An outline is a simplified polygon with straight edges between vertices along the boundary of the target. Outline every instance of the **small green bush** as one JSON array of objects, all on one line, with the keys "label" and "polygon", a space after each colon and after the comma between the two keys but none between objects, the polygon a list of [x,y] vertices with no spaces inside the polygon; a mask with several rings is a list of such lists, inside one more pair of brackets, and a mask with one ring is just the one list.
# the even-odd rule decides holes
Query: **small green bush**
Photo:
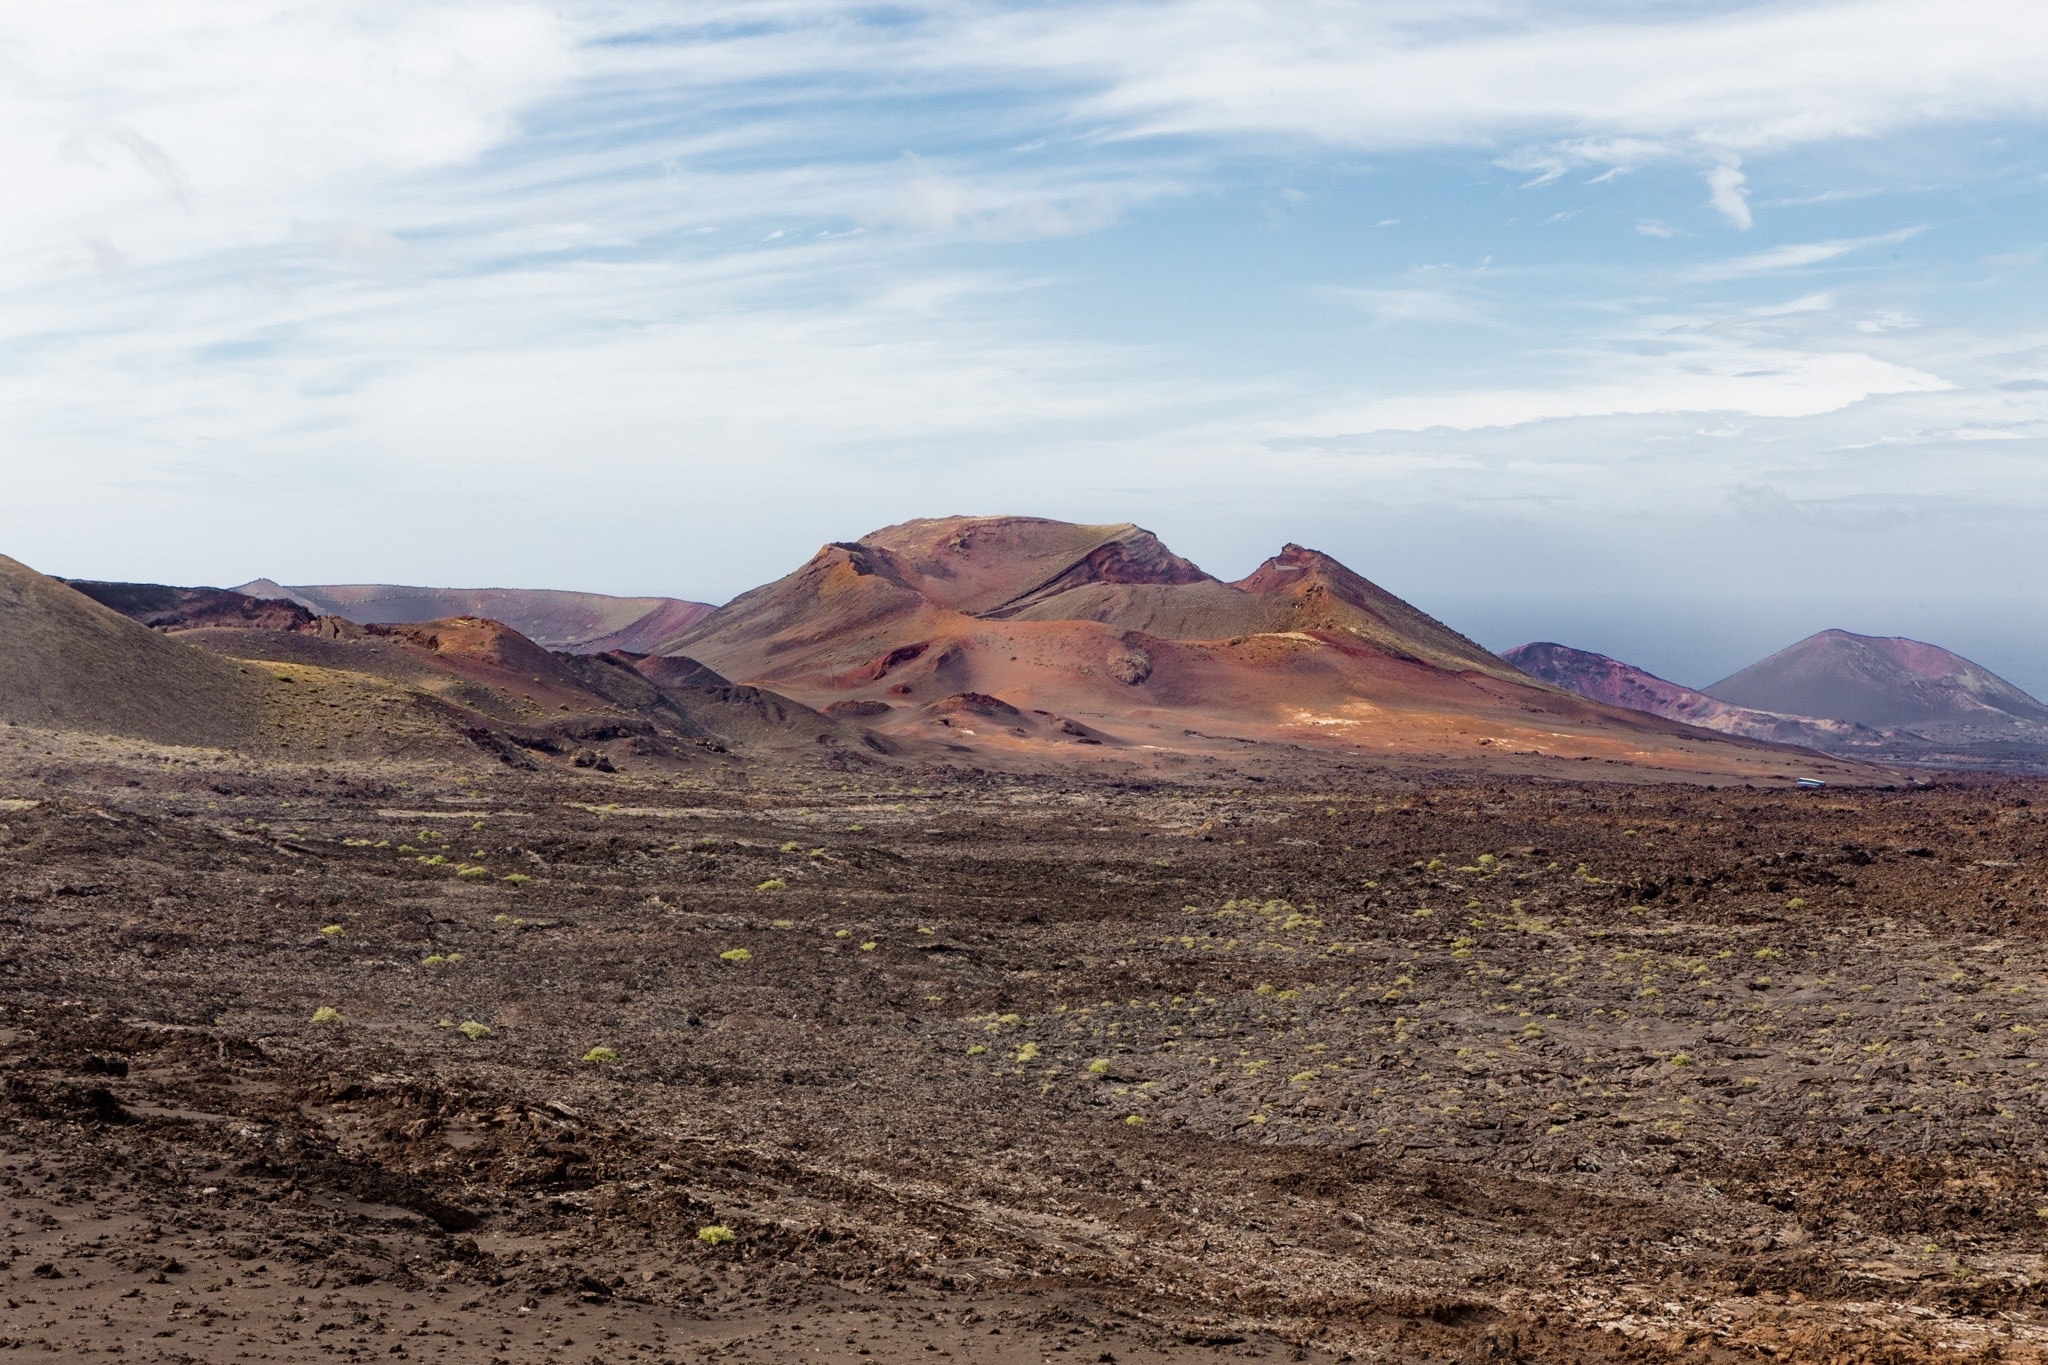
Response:
[{"label": "small green bush", "polygon": [[1128,1116],[1124,1119],[1124,1123],[1129,1126],[1142,1126],[1145,1121],[1140,1115],[1133,1114]]},{"label": "small green bush", "polygon": [[780,847],[779,851],[784,854],[793,854],[802,852],[802,845],[798,842],[793,840],[783,843]]},{"label": "small green bush", "polygon": [[756,890],[764,892],[774,892],[787,890],[787,882],[780,878],[771,878],[758,883]]},{"label": "small green bush", "polygon": [[336,937],[346,935],[346,930],[344,926],[338,923],[323,926],[319,932],[330,937]]},{"label": "small green bush", "polygon": [[422,958],[422,966],[432,967],[444,964],[449,959],[443,954],[435,953]]},{"label": "small green bush", "polygon": [[752,955],[747,948],[732,948],[719,953],[720,960],[734,964],[743,964],[751,961]]},{"label": "small green bush", "polygon": [[310,1022],[317,1025],[343,1022],[343,1017],[337,1008],[324,1005],[317,1008],[311,1016]]},{"label": "small green bush", "polygon": [[501,880],[516,886],[526,884],[532,880],[529,875],[517,872],[513,872],[504,875]]},{"label": "small green bush", "polygon": [[1096,1075],[1105,1075],[1110,1069],[1111,1063],[1106,1059],[1095,1059],[1089,1063],[1086,1069],[1090,1073]]},{"label": "small green bush", "polygon": [[701,1228],[698,1233],[698,1240],[708,1246],[717,1246],[733,1243],[736,1239],[736,1234],[728,1227],[721,1225],[712,1225]]},{"label": "small green bush", "polygon": [[457,1026],[458,1031],[471,1041],[480,1041],[492,1036],[492,1029],[477,1020],[469,1019]]},{"label": "small green bush", "polygon": [[581,1059],[584,1063],[597,1064],[611,1064],[619,1061],[619,1057],[615,1050],[605,1046],[597,1046],[590,1049]]}]

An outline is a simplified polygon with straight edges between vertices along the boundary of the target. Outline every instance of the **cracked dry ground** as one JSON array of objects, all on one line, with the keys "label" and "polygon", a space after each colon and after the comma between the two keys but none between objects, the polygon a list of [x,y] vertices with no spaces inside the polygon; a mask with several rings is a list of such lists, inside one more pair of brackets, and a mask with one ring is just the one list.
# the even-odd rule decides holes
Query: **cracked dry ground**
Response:
[{"label": "cracked dry ground", "polygon": [[1237,790],[793,773],[713,786],[647,778],[281,767],[113,744],[8,751],[0,774],[0,1358],[571,1360],[1912,1360],[2043,1355],[2042,929],[2045,792],[2015,783],[1821,793],[1521,783],[1354,772]]}]

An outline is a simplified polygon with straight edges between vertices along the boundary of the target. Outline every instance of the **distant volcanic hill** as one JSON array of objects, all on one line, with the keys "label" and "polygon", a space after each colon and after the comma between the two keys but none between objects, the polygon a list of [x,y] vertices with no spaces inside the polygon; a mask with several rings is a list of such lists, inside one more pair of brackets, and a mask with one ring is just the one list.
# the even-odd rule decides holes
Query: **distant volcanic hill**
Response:
[{"label": "distant volcanic hill", "polygon": [[245,596],[295,602],[316,614],[338,616],[362,624],[409,624],[464,616],[499,620],[546,649],[590,653],[618,650],[646,652],[711,613],[711,605],[663,597],[620,597],[568,591],[508,589],[445,589],[382,584],[285,586],[268,579],[258,579],[232,590]]},{"label": "distant volcanic hill", "polygon": [[1503,657],[1533,677],[1581,695],[1718,731],[1887,764],[2037,772],[2048,771],[2048,708],[1989,671],[1937,646],[1899,638],[1866,637],[1834,629],[1813,636],[1702,691],[1685,688],[1603,655],[1544,642],[1505,650]]},{"label": "distant volcanic hill", "polygon": [[1206,755],[1241,752],[1240,744],[1283,742],[1372,756],[1513,759],[1537,771],[1560,761],[1599,759],[1695,772],[1783,776],[1802,760],[1542,686],[1483,648],[1321,553],[1291,544],[1237,583],[1220,581],[1134,525],[1080,525],[1020,516],[913,520],[849,542],[828,544],[792,574],[747,593],[662,643],[657,654],[686,656],[730,678],[765,686],[890,734],[996,758],[1066,744]]},{"label": "distant volcanic hill", "polygon": [[2048,707],[1983,667],[1937,646],[1903,638],[1865,636],[1829,629],[1809,637],[1703,690],[1710,696],[1741,706],[1840,718],[1876,728],[1908,727],[1926,735],[1950,737],[2026,734],[2048,739]]},{"label": "distant volcanic hill", "polygon": [[1726,734],[1847,754],[1870,754],[1886,744],[1886,737],[1873,729],[1848,721],[1782,714],[1733,705],[1604,655],[1549,642],[1525,644],[1503,651],[1501,657],[1531,677],[1582,696]]}]

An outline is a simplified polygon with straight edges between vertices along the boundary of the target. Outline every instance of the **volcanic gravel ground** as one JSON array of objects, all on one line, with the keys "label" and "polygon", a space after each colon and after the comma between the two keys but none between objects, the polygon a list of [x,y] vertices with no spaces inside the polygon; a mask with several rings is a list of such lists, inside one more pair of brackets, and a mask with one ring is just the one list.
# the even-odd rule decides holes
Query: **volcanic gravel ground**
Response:
[{"label": "volcanic gravel ground", "polygon": [[1902,792],[1625,787],[1328,772],[1231,788],[759,771],[719,786],[621,776],[260,765],[196,751],[22,742],[9,730],[0,761],[0,1337],[6,1358],[580,1360],[1746,1359],[1896,1361],[2043,1356],[2043,1145],[2045,789],[1992,780]]}]

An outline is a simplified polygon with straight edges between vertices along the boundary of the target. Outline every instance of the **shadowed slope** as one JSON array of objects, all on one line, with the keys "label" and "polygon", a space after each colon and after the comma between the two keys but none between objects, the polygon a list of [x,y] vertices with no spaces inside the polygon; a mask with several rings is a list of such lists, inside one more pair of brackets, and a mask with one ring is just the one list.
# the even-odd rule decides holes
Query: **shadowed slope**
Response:
[{"label": "shadowed slope", "polygon": [[19,724],[130,736],[169,744],[232,745],[246,740],[263,713],[257,685],[235,665],[156,633],[61,582],[42,575],[5,556],[0,556],[0,717]]}]

